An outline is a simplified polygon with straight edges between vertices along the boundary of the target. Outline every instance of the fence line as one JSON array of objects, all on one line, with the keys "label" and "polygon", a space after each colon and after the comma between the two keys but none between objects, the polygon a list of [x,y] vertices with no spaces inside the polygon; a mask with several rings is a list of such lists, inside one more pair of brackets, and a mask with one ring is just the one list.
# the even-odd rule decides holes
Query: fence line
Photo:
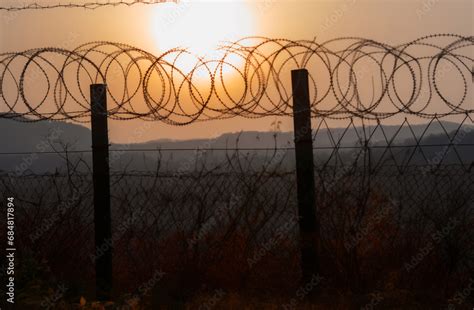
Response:
[{"label": "fence line", "polygon": [[27,1],[19,1],[21,5],[0,6],[0,11],[12,11],[10,12],[29,10],[40,10],[60,8],[80,8],[92,10],[104,7],[129,6],[140,4],[145,4],[149,5],[167,2],[178,2],[171,0],[118,0],[110,1],[105,2],[95,1],[89,1],[82,3],[74,3],[70,2],[66,3],[60,3],[50,4],[38,2],[33,2],[27,3]]},{"label": "fence line", "polygon": [[[245,38],[235,42],[225,43],[219,50],[223,55],[212,59],[205,59],[182,48],[175,48],[157,56],[131,45],[109,42],[93,42],[84,44],[72,50],[50,47],[0,54],[1,117],[24,121],[34,121],[48,119],[88,122],[90,117],[89,85],[96,83],[108,84],[109,118],[119,120],[136,119],[160,121],[173,125],[186,125],[194,122],[235,117],[292,116],[292,109],[289,73],[294,68],[308,68],[310,75],[311,117],[342,119],[354,117],[379,120],[397,115],[414,115],[427,118],[472,114],[474,110],[471,105],[473,96],[472,78],[474,37],[451,34],[433,34],[399,45],[393,45],[362,38],[339,38],[320,43],[307,40],[270,39],[259,37]],[[456,95],[448,91],[456,86]],[[35,85],[46,85],[39,90]]]},{"label": "fence line", "polygon": [[[249,287],[265,287],[269,281],[251,280],[263,274],[268,278],[272,274],[284,275],[283,271],[294,273],[299,271],[290,263],[297,256],[298,238],[296,226],[291,226],[281,238],[278,229],[286,225],[296,213],[295,180],[294,170],[283,174],[276,167],[263,172],[256,170],[247,170],[245,164],[235,165],[229,162],[228,168],[238,168],[224,173],[195,169],[183,174],[123,171],[111,173],[112,209],[115,282],[120,292],[133,291],[154,268],[162,268],[172,276],[193,279],[193,274],[179,273],[187,261],[202,262],[198,275],[210,276],[216,263],[229,275],[235,275],[239,279],[249,277]],[[449,238],[440,239],[440,245],[425,264],[450,254],[443,249],[455,247],[459,255],[453,257],[457,272],[445,273],[442,263],[437,269],[437,278],[456,286],[463,281],[457,275],[469,273],[462,265],[472,260],[472,229],[473,207],[472,172],[465,172],[459,165],[445,166],[423,174],[413,167],[400,174],[395,167],[386,166],[376,170],[367,169],[365,160],[358,160],[355,168],[350,160],[343,166],[316,167],[315,172],[315,188],[318,213],[322,218],[322,245],[325,270],[340,282],[333,282],[336,287],[347,285],[360,285],[348,272],[353,264],[348,258],[354,253],[358,259],[369,261],[381,268],[400,268],[404,283],[409,283],[427,272],[425,267],[406,271],[402,265],[419,251],[416,243],[425,244],[431,240],[432,225],[442,225],[450,218],[460,219],[455,230],[449,232]],[[70,285],[77,282],[92,283],[93,265],[90,256],[94,255],[93,236],[92,177],[90,173],[65,171],[59,174],[10,176],[0,173],[0,191],[14,195],[17,201],[19,241],[22,245],[18,250],[25,256],[34,254],[38,260],[47,259],[53,274]],[[390,276],[369,264],[359,264],[355,272],[360,273],[370,289],[379,287],[379,280],[390,282]],[[294,284],[293,278],[285,276],[286,285]],[[393,205],[387,204],[388,198],[397,202]],[[330,261],[335,261],[340,267],[335,267]],[[70,268],[72,263],[82,268]],[[226,283],[216,282],[224,288]]]},{"label": "fence line", "polygon": [[[240,148],[172,148],[134,149],[119,149],[121,148],[110,149],[109,152],[165,152],[188,151],[204,152],[211,151],[264,151],[285,150],[287,151],[296,149],[293,147],[261,148],[247,148],[244,147]],[[34,151],[12,152],[0,152],[0,155],[16,155],[39,154],[62,154],[71,153],[69,154],[78,153],[91,153],[93,150],[59,150],[57,151]],[[440,147],[449,146],[449,144],[413,144],[409,145],[391,145],[390,148],[404,148],[427,147]],[[340,146],[336,147],[330,146],[321,147],[313,146],[312,150],[322,150],[345,149],[349,150],[354,149],[359,149],[359,146]],[[369,149],[384,149],[388,147],[385,145],[374,145],[367,148]],[[455,145],[456,146],[463,147],[474,146],[474,143],[460,143]]]},{"label": "fence line", "polygon": [[[429,228],[443,226],[447,218],[455,218],[457,230],[451,231],[457,251],[437,254],[436,259],[442,262],[445,255],[450,256],[446,279],[453,279],[452,265],[461,270],[472,258],[472,251],[461,252],[470,245],[473,213],[472,151],[459,151],[458,147],[472,148],[472,85],[467,77],[472,75],[472,59],[468,53],[474,45],[473,38],[447,34],[427,36],[399,46],[391,46],[365,39],[343,38],[321,43],[278,39],[248,38],[223,46],[224,56],[216,60],[204,60],[181,48],[156,56],[128,45],[105,42],[88,43],[72,51],[50,48],[0,54],[0,94],[5,112],[0,117],[25,122],[70,119],[78,122],[101,117],[101,126],[91,132],[96,139],[92,170],[88,161],[81,157],[61,156],[66,162],[63,169],[54,174],[34,175],[27,169],[34,158],[24,161],[17,171],[0,174],[0,190],[14,194],[24,215],[18,224],[24,232],[21,242],[25,249],[38,248],[61,269],[56,258],[72,257],[91,274],[93,264],[107,271],[105,275],[96,270],[97,297],[108,300],[112,290],[112,268],[134,266],[134,275],[164,266],[175,270],[186,269],[186,263],[202,260],[209,266],[230,260],[229,266],[244,278],[239,286],[245,282],[264,255],[259,254],[271,241],[278,250],[273,262],[301,260],[299,272],[306,278],[332,267],[330,274],[355,290],[361,287],[362,270],[369,284],[380,273],[357,262],[386,260],[385,270],[392,270],[394,263],[403,264],[402,253],[417,255],[417,248],[410,243],[414,235],[423,243],[430,242]],[[237,116],[255,118],[269,115],[294,116],[295,148],[278,146],[260,149],[269,152],[263,159],[239,151],[238,147],[227,149],[223,160],[206,167],[205,158],[196,154],[166,172],[159,156],[153,161],[154,169],[147,172],[127,171],[109,173],[109,168],[125,153],[144,150],[109,150],[119,155],[108,160],[107,119],[123,120],[136,118],[178,125]],[[381,125],[383,119],[397,115],[429,118],[429,123],[415,130],[407,119],[390,130]],[[288,77],[293,68],[305,68],[312,72],[308,81],[290,83],[301,94],[293,97]],[[297,158],[297,172],[284,166],[288,151],[304,148]],[[347,128],[331,129],[326,122],[328,118],[348,120]],[[39,100],[30,99],[39,78],[47,83]],[[177,65],[187,56],[196,57],[196,64],[189,72]],[[102,97],[97,101],[84,87],[98,82]],[[442,122],[445,116],[461,116],[462,122],[449,125]],[[388,251],[389,257],[371,252],[375,244]],[[383,235],[363,240],[369,229],[375,229]],[[460,87],[451,98],[445,90],[446,85]],[[231,67],[240,79],[234,80],[223,72]],[[81,150],[55,150],[56,154],[85,153]],[[91,109],[90,102],[98,102],[109,110]],[[441,127],[434,139],[429,128],[437,124]],[[365,120],[375,120],[377,125],[367,131]],[[312,130],[311,117],[319,117],[322,121]],[[284,238],[274,237],[279,227],[285,227]],[[230,87],[241,87],[237,100]],[[294,111],[292,101],[306,104]],[[354,118],[362,120],[362,128],[355,128]],[[398,137],[403,127],[412,134]],[[418,263],[411,259],[407,273]],[[71,278],[87,281],[82,273]],[[93,225],[96,244],[90,243]],[[208,74],[198,78],[197,72],[202,69]],[[111,248],[118,249],[112,261]],[[46,151],[24,154],[52,154]],[[375,71],[368,84],[367,74]],[[294,230],[297,221],[300,229],[299,234]],[[116,278],[128,274],[118,271]],[[235,55],[242,63],[231,61]],[[377,67],[368,70],[368,62]],[[319,260],[326,268],[317,268]],[[177,276],[188,281],[189,275]],[[293,70],[306,75],[307,70]],[[73,272],[63,268],[64,275]],[[430,152],[429,147],[442,147]]]}]

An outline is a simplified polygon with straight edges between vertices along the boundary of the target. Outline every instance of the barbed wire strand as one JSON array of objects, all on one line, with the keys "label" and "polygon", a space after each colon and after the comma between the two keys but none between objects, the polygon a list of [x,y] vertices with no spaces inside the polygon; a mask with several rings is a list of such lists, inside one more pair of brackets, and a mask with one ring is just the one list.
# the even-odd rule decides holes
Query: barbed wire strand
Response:
[{"label": "barbed wire strand", "polygon": [[106,2],[94,1],[90,1],[83,3],[64,3],[48,4],[35,2],[27,4],[20,6],[16,5],[10,6],[0,6],[0,11],[13,11],[36,10],[40,10],[62,8],[82,8],[92,10],[104,7],[129,6],[140,4],[150,5],[168,2],[179,2],[176,0],[123,0],[113,1],[109,0]]},{"label": "barbed wire strand", "polygon": [[362,38],[339,38],[320,43],[310,40],[271,39],[260,37],[251,37],[223,44],[218,50],[221,56],[209,59],[199,56],[184,48],[174,48],[157,56],[131,45],[102,41],[83,44],[72,50],[50,47],[0,54],[0,111],[4,111],[0,117],[24,121],[53,120],[74,120],[78,122],[90,122],[90,111],[89,84],[104,83],[108,85],[108,114],[111,119],[120,120],[140,119],[147,121],[158,121],[179,126],[196,122],[236,117],[255,118],[267,116],[292,116],[291,84],[288,76],[292,69],[305,68],[309,69],[312,117],[339,119],[357,118],[378,120],[398,115],[414,115],[427,118],[472,114],[472,77],[474,37],[449,34],[434,34],[400,45],[394,46]]}]

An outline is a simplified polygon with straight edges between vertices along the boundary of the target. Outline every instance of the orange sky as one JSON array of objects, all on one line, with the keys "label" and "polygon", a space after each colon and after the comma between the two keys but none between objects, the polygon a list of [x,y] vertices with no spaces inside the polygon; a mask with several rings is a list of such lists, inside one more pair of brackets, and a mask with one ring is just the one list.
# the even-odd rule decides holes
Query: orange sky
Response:
[{"label": "orange sky", "polygon": [[[139,5],[132,7],[105,8],[92,11],[79,9],[57,9],[41,11],[0,12],[0,52],[15,51],[44,46],[57,46],[72,48],[83,43],[96,40],[106,40],[127,43],[156,54],[177,44],[193,48],[200,53],[207,53],[218,40],[234,39],[242,36],[255,35],[296,39],[312,39],[316,36],[319,41],[344,36],[364,37],[395,44],[406,42],[430,33],[454,33],[464,35],[473,35],[473,2],[469,0],[382,0],[284,1],[276,0],[254,1],[194,1],[190,2],[159,4],[153,6]],[[147,140],[162,138],[188,138],[212,136],[224,132],[246,130],[270,130],[273,118],[251,120],[236,118],[231,120],[207,122],[181,127],[174,127],[154,122],[145,134],[139,137],[130,137],[129,133],[141,122],[111,122],[110,133],[112,141]],[[283,119],[282,130],[291,130],[291,119]]]}]

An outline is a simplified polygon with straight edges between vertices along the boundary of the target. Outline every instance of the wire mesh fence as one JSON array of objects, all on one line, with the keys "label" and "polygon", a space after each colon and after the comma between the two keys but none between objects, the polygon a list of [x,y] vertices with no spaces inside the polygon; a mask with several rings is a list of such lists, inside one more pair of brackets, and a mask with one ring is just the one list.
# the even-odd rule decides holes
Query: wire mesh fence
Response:
[{"label": "wire mesh fence", "polygon": [[[473,236],[474,210],[474,142],[471,75],[473,38],[454,35],[433,35],[395,46],[358,38],[342,38],[318,44],[314,42],[249,38],[223,46],[224,57],[211,60],[197,58],[195,67],[186,73],[175,64],[184,56],[194,56],[184,49],[175,49],[158,56],[128,45],[105,42],[87,43],[73,50],[50,48],[0,54],[3,111],[0,118],[26,122],[71,120],[88,122],[92,112],[84,86],[95,82],[108,83],[107,94],[113,103],[106,113],[111,120],[137,119],[159,121],[174,125],[234,117],[293,116],[288,79],[289,67],[320,68],[310,71],[313,156],[315,180],[315,208],[320,222],[321,262],[325,288],[352,292],[411,288],[422,290],[427,283],[436,282],[434,291],[449,295],[467,280],[474,260]],[[110,149],[112,238],[94,246],[93,182],[91,148],[63,148],[58,138],[49,139],[34,152],[13,150],[2,153],[0,192],[16,197],[19,253],[26,261],[21,289],[30,290],[35,281],[67,282],[73,294],[91,290],[96,260],[113,248],[115,288],[118,294],[135,294],[153,270],[167,273],[166,280],[156,286],[156,302],[166,302],[166,295],[185,299],[197,291],[217,287],[229,289],[291,291],[298,286],[301,241],[298,222],[294,135],[277,131],[247,146],[239,135],[233,142],[215,140],[195,149],[153,149],[132,145],[112,145]],[[238,97],[230,93],[223,74],[223,67],[232,67],[242,79],[235,84],[244,88]],[[33,99],[35,79],[45,81],[48,86],[39,98]],[[236,64],[229,60],[230,55],[237,55],[241,62]],[[334,120],[345,125],[337,128],[331,125]],[[446,85],[459,87],[451,93]]]},{"label": "wire mesh fence", "polygon": [[[117,291],[132,293],[149,275],[151,270],[166,270],[174,279],[169,289],[180,295],[195,290],[204,282],[212,286],[268,289],[264,281],[272,281],[272,289],[287,289],[298,284],[298,218],[296,200],[296,176],[293,168],[283,166],[293,151],[286,149],[278,160],[271,156],[257,163],[254,155],[234,150],[218,165],[205,166],[203,158],[198,159],[186,170],[166,170],[159,164],[156,171],[115,171],[111,175],[112,219],[113,239],[100,246],[104,250],[112,246],[114,250],[114,275]],[[314,167],[316,178],[316,205],[321,223],[322,258],[327,272],[331,274],[329,286],[374,289],[393,280],[385,271],[391,270],[397,274],[397,283],[416,285],[433,276],[432,268],[414,268],[424,260],[411,262],[424,245],[432,241],[436,246],[425,260],[439,267],[435,277],[442,278],[453,287],[462,282],[471,266],[474,253],[472,228],[474,217],[474,175],[471,167],[457,163],[430,166],[412,162],[401,169],[396,164],[369,165],[374,148],[337,149],[325,162],[318,162]],[[92,177],[90,173],[70,169],[51,174],[11,176],[4,174],[0,177],[0,190],[17,198],[17,222],[22,253],[46,264],[53,275],[73,282],[78,287],[90,285],[94,275],[93,264],[98,252],[93,245]],[[456,224],[446,231],[445,226],[452,220]],[[340,156],[345,158],[341,163],[334,159]]]}]

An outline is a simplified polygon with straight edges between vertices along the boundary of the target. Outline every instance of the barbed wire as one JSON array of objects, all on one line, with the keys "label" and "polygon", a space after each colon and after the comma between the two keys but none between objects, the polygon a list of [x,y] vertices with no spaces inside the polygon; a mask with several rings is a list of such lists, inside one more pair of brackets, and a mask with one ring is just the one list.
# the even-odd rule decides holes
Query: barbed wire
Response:
[{"label": "barbed wire", "polygon": [[[229,147],[225,148],[147,148],[128,149],[124,148],[110,149],[109,152],[131,153],[142,152],[150,152],[154,153],[163,152],[213,152],[220,151],[218,152],[238,151],[242,152],[251,151],[286,151],[295,150],[295,147],[275,147],[273,148],[269,147],[259,148],[237,147]],[[41,154],[48,154],[55,155],[60,154],[93,153],[92,149],[87,150],[83,149],[84,150],[71,150],[37,151],[27,151],[5,152],[0,152],[0,155],[18,155]],[[441,143],[435,144],[415,144],[391,145],[390,147],[395,149],[402,148],[406,149],[424,147],[444,147],[449,146],[449,144]],[[355,150],[360,149],[360,146],[354,146],[313,146],[312,150],[332,150],[336,149],[347,150]],[[388,145],[372,145],[366,149],[387,149]],[[474,147],[474,143],[460,143],[455,145],[458,147]]]},{"label": "barbed wire", "polygon": [[309,70],[312,116],[339,119],[355,117],[378,120],[401,114],[429,118],[472,113],[473,83],[473,57],[474,37],[451,34],[437,34],[422,37],[404,44],[394,46],[368,39],[351,37],[333,39],[322,43],[306,40],[271,39],[262,37],[251,37],[223,44],[211,58],[199,56],[184,48],[174,48],[157,56],[132,45],[102,41],[83,44],[72,50],[50,47],[0,54],[1,118],[9,118],[21,121],[56,120],[72,120],[88,123],[90,116],[89,85],[96,83],[108,84],[108,115],[115,120],[139,119],[150,121],[160,121],[173,125],[186,125],[194,122],[235,117],[257,118],[267,116],[292,116],[292,100],[290,74],[292,69],[305,68]]},{"label": "barbed wire", "polygon": [[71,2],[67,3],[60,3],[50,4],[40,3],[36,2],[28,3],[23,2],[23,5],[18,5],[17,1],[15,5],[8,6],[2,5],[0,7],[0,11],[11,11],[34,10],[50,9],[61,8],[81,8],[93,10],[98,8],[105,7],[127,6],[131,6],[137,4],[155,4],[167,2],[178,2],[171,0],[120,0],[114,1],[108,0],[106,1],[90,1],[82,3],[75,3]]}]

